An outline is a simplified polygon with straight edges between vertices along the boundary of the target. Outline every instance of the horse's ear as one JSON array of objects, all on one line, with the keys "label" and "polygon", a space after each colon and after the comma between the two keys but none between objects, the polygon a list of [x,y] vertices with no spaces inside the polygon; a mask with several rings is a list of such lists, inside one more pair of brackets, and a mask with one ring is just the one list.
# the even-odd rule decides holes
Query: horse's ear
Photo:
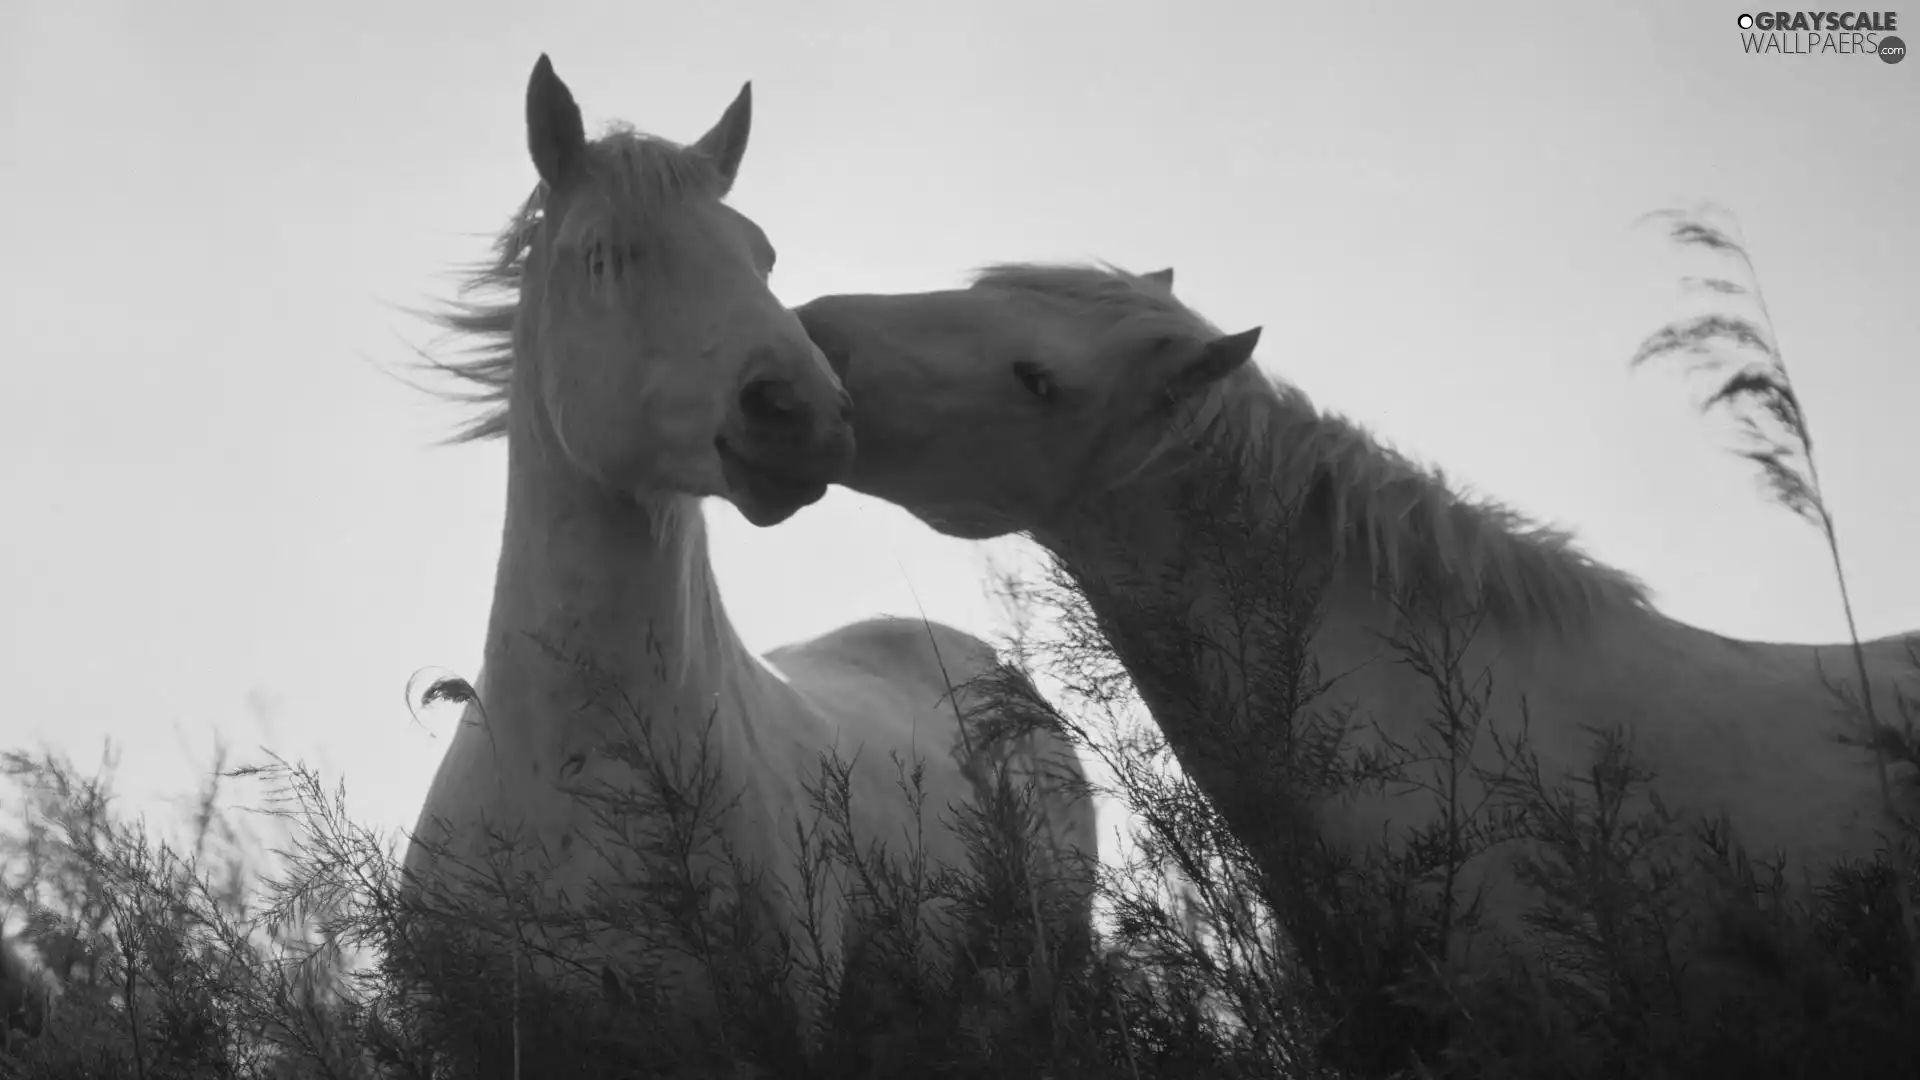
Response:
[{"label": "horse's ear", "polygon": [[581,113],[570,91],[553,70],[549,57],[543,53],[536,63],[529,82],[526,105],[529,149],[539,175],[550,189],[577,173],[585,158],[586,143]]},{"label": "horse's ear", "polygon": [[751,81],[743,85],[737,96],[714,127],[693,144],[693,149],[712,161],[724,181],[723,194],[733,185],[747,145],[750,132],[752,108]]},{"label": "horse's ear", "polygon": [[1141,275],[1142,279],[1154,284],[1171,292],[1174,284],[1174,269],[1169,267],[1161,270],[1146,273]]},{"label": "horse's ear", "polygon": [[1249,363],[1263,328],[1256,327],[1236,334],[1221,336],[1208,343],[1195,358],[1184,365],[1167,383],[1166,393],[1169,401],[1177,401],[1205,389]]}]

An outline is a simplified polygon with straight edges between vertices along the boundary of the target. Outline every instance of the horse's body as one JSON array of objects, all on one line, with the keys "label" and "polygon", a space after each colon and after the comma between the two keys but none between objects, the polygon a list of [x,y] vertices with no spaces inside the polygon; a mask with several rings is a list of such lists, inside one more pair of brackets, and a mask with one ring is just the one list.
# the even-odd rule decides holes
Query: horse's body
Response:
[{"label": "horse's body", "polygon": [[[744,151],[748,122],[746,91],[709,135],[687,147],[621,131],[587,143],[576,106],[543,57],[528,90],[529,145],[543,181],[474,283],[510,291],[507,302],[462,304],[445,322],[480,339],[478,356],[444,367],[479,388],[490,411],[466,430],[469,438],[505,437],[509,449],[506,521],[481,678],[429,792],[405,865],[416,886],[455,866],[477,869],[505,853],[506,881],[579,912],[650,871],[625,835],[659,835],[667,819],[701,830],[685,854],[693,880],[711,877],[728,896],[735,864],[766,876],[743,900],[763,929],[785,933],[808,953],[797,827],[816,823],[807,791],[829,750],[854,763],[851,806],[857,842],[885,841],[898,856],[911,829],[892,756],[925,761],[926,851],[934,860],[963,865],[965,850],[946,822],[976,794],[945,678],[960,685],[992,663],[991,649],[953,629],[876,618],[773,654],[771,665],[749,653],[730,624],[711,573],[701,497],[726,496],[757,526],[771,526],[814,501],[846,470],[852,450],[844,390],[766,283],[773,251],[757,226],[722,203]],[[1054,773],[1041,791],[1062,845],[1093,847],[1091,804]],[[541,971],[600,970],[600,961],[640,951],[635,933],[600,930],[558,964],[536,962]],[[829,876],[814,899],[827,958],[842,952],[847,883]],[[598,793],[632,796],[663,818],[612,827]],[[668,960],[667,978],[702,979],[698,963]],[[1070,782],[1080,769],[1069,749],[1056,762]],[[703,760],[717,784],[699,789]]]},{"label": "horse's body", "polygon": [[[1472,501],[1248,363],[1258,331],[1226,337],[1172,297],[1170,272],[1140,277],[1099,268],[1014,266],[989,270],[969,289],[917,294],[823,297],[796,309],[855,397],[862,455],[846,484],[904,506],[947,534],[978,538],[1026,531],[1055,555],[1083,589],[1109,641],[1184,767],[1220,807],[1240,837],[1276,867],[1291,866],[1281,834],[1300,820],[1340,847],[1405,839],[1439,813],[1433,793],[1401,789],[1324,798],[1267,771],[1295,756],[1275,688],[1245,674],[1280,667],[1273,637],[1248,632],[1244,601],[1289,602],[1259,589],[1284,539],[1327,571],[1318,627],[1307,648],[1329,685],[1316,706],[1329,716],[1351,706],[1359,742],[1412,744],[1436,714],[1434,687],[1387,642],[1409,630],[1409,586],[1424,581],[1432,600],[1485,615],[1457,668],[1471,687],[1492,679],[1488,717],[1509,740],[1523,717],[1548,785],[1580,780],[1594,763],[1594,729],[1624,725],[1665,804],[1698,820],[1725,813],[1737,838],[1758,858],[1784,852],[1796,873],[1874,852],[1886,827],[1873,753],[1838,739],[1866,733],[1844,719],[1821,675],[1858,688],[1849,648],[1739,642],[1681,624],[1653,611],[1635,580],[1587,560],[1561,534],[1530,526],[1500,506]],[[1515,882],[1513,856],[1538,850],[1511,843],[1469,863],[1457,884],[1488,888],[1486,913],[1500,932],[1525,934],[1518,914],[1532,900]],[[1868,642],[1865,658],[1883,716],[1918,636]],[[1475,765],[1500,768],[1493,741],[1483,736],[1472,750]],[[1484,792],[1469,773],[1460,805],[1472,805]]]}]

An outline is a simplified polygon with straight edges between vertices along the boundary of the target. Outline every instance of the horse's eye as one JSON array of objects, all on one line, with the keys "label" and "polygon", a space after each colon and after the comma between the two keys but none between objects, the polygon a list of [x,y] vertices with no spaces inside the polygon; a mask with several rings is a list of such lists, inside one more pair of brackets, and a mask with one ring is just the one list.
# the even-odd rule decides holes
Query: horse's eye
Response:
[{"label": "horse's eye", "polygon": [[596,279],[603,277],[610,270],[615,279],[624,278],[630,270],[638,264],[641,256],[640,247],[631,245],[610,248],[603,243],[595,243],[585,252],[583,260],[589,273]]},{"label": "horse's eye", "polygon": [[1055,386],[1046,371],[1036,364],[1024,361],[1014,363],[1013,371],[1025,389],[1037,399],[1043,402],[1049,401],[1055,392]]}]

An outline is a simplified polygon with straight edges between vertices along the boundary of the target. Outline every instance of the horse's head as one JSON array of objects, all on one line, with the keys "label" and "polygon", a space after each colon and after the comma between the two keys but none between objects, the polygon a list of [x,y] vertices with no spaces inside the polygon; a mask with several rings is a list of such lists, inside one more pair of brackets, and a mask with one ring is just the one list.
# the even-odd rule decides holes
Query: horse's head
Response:
[{"label": "horse's head", "polygon": [[796,309],[806,330],[823,349],[858,404],[856,427],[861,450],[847,485],[904,507],[943,533],[975,539],[1047,527],[1084,497],[1110,491],[1153,461],[1197,398],[1249,360],[1260,331],[1224,335],[1172,297],[1170,270],[1141,276],[1099,267],[1013,265],[989,269],[968,289],[912,294],[824,296]]},{"label": "horse's head", "polygon": [[712,130],[688,147],[622,130],[588,142],[574,98],[543,55],[534,70],[527,93],[528,142],[542,185],[504,245],[492,279],[519,287],[510,409],[543,429],[543,443],[587,476],[624,495],[718,495],[731,499],[754,524],[771,526],[818,499],[850,466],[853,448],[848,395],[817,349],[767,285],[776,254],[763,230],[725,203],[747,146],[751,89],[745,87]]}]

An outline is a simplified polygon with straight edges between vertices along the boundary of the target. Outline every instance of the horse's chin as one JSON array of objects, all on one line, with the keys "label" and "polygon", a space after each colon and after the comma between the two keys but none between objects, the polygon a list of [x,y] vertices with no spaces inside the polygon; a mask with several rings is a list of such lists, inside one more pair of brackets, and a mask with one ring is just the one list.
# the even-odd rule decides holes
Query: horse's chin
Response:
[{"label": "horse's chin", "polygon": [[723,440],[716,440],[729,499],[746,519],[756,527],[765,528],[782,523],[804,508],[820,500],[827,490],[827,485],[814,477],[794,474],[783,469],[772,468],[738,454]]},{"label": "horse's chin", "polygon": [[748,522],[756,527],[765,528],[783,523],[801,510],[820,500],[826,492],[826,486],[782,487],[772,492],[759,491],[748,485],[731,492],[730,500]]},{"label": "horse's chin", "polygon": [[1018,526],[1000,516],[973,512],[956,512],[943,508],[909,509],[912,514],[939,533],[955,538],[976,541],[993,539],[1019,531]]}]

